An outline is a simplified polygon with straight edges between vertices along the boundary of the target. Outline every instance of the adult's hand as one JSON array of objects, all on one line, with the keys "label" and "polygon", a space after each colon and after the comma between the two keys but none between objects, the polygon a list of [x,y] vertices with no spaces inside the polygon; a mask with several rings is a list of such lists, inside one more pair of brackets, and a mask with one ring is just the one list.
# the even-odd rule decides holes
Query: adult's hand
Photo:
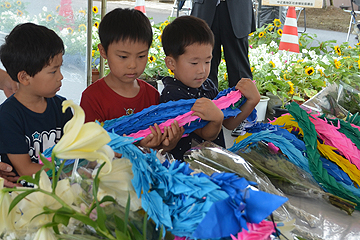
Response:
[{"label": "adult's hand", "polygon": [[14,93],[18,90],[18,83],[11,79],[11,78],[7,73],[7,72],[1,69],[0,70],[0,89],[2,89],[7,97],[11,96]]},{"label": "adult's hand", "polygon": [[16,177],[14,172],[10,172],[12,171],[12,167],[6,163],[0,162],[0,177],[4,178],[4,186],[8,188],[11,188],[17,186],[23,186],[19,183],[16,183],[19,177]]}]

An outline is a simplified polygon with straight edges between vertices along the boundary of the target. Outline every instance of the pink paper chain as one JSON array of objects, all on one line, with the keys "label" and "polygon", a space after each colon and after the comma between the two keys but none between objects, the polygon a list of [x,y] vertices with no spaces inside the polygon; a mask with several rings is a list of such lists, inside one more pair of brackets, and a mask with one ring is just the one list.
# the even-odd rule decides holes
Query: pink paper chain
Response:
[{"label": "pink paper chain", "polygon": [[315,126],[316,131],[321,139],[324,141],[324,144],[332,146],[338,149],[339,152],[349,160],[352,164],[356,165],[359,170],[360,168],[360,151],[353,142],[342,133],[336,130],[340,128],[340,122],[338,122],[338,126],[336,127],[330,123],[330,124],[325,120],[318,118],[314,116],[309,118]]},{"label": "pink paper chain", "polygon": [[[240,90],[235,90],[237,91],[231,91],[230,93],[215,100],[212,100],[217,107],[222,110],[227,108],[239,101],[241,97],[242,96]],[[172,123],[176,120],[178,123],[180,127],[181,127],[197,119],[201,119],[197,116],[192,116],[193,112],[194,111],[190,111],[182,115],[180,115],[173,119],[170,119],[158,125],[161,130],[161,132],[164,132],[164,128],[167,127],[171,126]],[[148,127],[147,129],[141,130],[140,130],[127,136],[137,138],[148,136],[151,132],[151,131]]]}]

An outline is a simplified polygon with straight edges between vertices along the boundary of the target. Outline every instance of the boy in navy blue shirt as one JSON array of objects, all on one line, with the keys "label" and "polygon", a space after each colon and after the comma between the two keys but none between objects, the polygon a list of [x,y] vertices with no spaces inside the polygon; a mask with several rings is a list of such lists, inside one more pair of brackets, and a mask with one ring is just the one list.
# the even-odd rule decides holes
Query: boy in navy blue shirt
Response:
[{"label": "boy in navy blue shirt", "polygon": [[9,164],[14,167],[14,172],[18,175],[32,175],[41,169],[42,165],[38,164],[38,157],[40,153],[56,144],[63,134],[63,128],[65,124],[72,116],[70,108],[64,114],[62,111],[62,103],[66,98],[56,95],[62,85],[61,81],[63,77],[60,70],[63,61],[64,47],[62,40],[55,32],[43,26],[36,25],[31,23],[24,23],[16,26],[5,39],[5,43],[0,47],[0,58],[9,75],[14,81],[19,83],[19,88],[16,93],[9,97],[0,106],[0,147],[1,161]]},{"label": "boy in navy blue shirt", "polygon": [[[237,84],[235,88],[240,91],[248,100],[240,107],[241,113],[237,116],[224,120],[222,112],[217,107],[213,107],[211,99],[214,99],[218,95],[218,90],[212,81],[208,78],[212,56],[212,51],[214,43],[214,37],[212,31],[204,21],[198,18],[191,16],[182,16],[177,18],[164,29],[162,36],[162,43],[164,51],[166,55],[165,61],[166,65],[174,74],[174,78],[170,77],[163,78],[164,88],[160,98],[160,102],[176,101],[182,99],[198,99],[191,110],[196,111],[202,111],[202,114],[194,114],[209,122],[204,128],[196,130],[187,137],[180,140],[177,145],[171,152],[176,159],[182,159],[183,155],[191,146],[193,140],[199,143],[205,140],[210,140],[223,147],[226,147],[222,130],[222,125],[229,129],[233,129],[239,125],[242,121],[248,117],[260,100],[260,95],[254,83],[249,79],[242,79]],[[218,118],[222,118],[219,123]]]}]

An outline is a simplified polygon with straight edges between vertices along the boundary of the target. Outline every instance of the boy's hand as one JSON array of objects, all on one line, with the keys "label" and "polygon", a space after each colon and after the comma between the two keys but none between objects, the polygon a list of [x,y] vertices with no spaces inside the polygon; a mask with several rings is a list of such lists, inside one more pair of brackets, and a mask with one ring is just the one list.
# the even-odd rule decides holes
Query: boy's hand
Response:
[{"label": "boy's hand", "polygon": [[153,148],[158,147],[164,140],[166,136],[166,134],[162,134],[160,129],[158,125],[155,122],[154,126],[150,126],[149,129],[153,132],[140,141],[139,145],[144,147]]},{"label": "boy's hand", "polygon": [[13,172],[12,171],[12,167],[9,165],[5,163],[0,162],[0,177],[4,178],[4,187],[11,188],[17,186],[23,186],[19,183],[16,183],[19,177],[15,177],[15,173]]},{"label": "boy's hand", "polygon": [[260,95],[256,87],[256,86],[251,79],[246,78],[242,78],[242,79],[238,81],[237,86],[236,84],[235,89],[239,90],[242,94],[247,100],[248,101],[255,103],[255,106],[260,100]]},{"label": "boy's hand", "polygon": [[171,127],[166,127],[164,134],[167,133],[167,135],[160,147],[161,148],[166,152],[170,151],[174,148],[175,148],[178,142],[182,137],[184,133],[185,129],[183,127],[179,127],[178,122],[175,120],[171,125]]},{"label": "boy's hand", "polygon": [[196,101],[191,109],[191,110],[195,112],[191,115],[195,116],[194,115],[199,117],[204,120],[212,122],[220,123],[221,124],[223,120],[224,116],[222,112],[210,99],[206,98],[201,98],[196,100]]}]

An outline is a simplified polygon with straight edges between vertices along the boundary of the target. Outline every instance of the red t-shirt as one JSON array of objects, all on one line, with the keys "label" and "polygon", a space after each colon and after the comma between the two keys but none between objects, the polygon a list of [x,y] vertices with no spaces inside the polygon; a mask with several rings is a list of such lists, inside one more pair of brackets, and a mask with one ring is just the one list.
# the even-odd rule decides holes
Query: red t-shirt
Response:
[{"label": "red t-shirt", "polygon": [[159,104],[159,92],[154,87],[142,80],[137,79],[140,89],[139,93],[134,98],[126,98],[113,91],[106,83],[103,78],[93,83],[84,90],[82,94],[80,105],[85,112],[85,122],[88,122],[97,120],[101,122],[138,112],[153,105]]}]

